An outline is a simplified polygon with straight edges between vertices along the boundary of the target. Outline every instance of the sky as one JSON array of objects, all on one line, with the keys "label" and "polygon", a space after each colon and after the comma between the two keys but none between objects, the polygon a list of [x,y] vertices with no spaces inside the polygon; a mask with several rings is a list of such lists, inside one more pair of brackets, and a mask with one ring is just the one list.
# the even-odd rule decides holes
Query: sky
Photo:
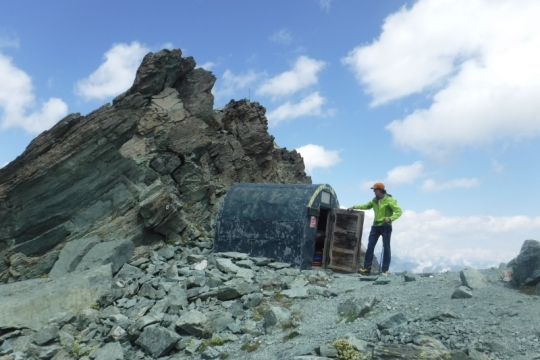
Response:
[{"label": "sky", "polygon": [[[392,255],[419,264],[416,271],[459,266],[486,267],[509,261],[518,254],[525,239],[540,239],[539,174],[540,120],[540,3],[536,0],[427,0],[409,1],[297,0],[220,1],[214,0],[128,2],[95,0],[90,2],[57,1],[49,2],[23,0],[2,3],[0,13],[0,168],[16,158],[36,136],[70,113],[88,114],[129,88],[144,54],[177,47],[218,78],[213,90],[216,108],[226,105],[231,99],[257,101],[266,108],[270,131],[278,146],[300,152],[314,183],[330,183],[343,207],[366,203],[373,197],[371,186],[381,180],[403,209],[403,216],[393,224]],[[369,229],[374,214],[367,211],[365,229]]]}]

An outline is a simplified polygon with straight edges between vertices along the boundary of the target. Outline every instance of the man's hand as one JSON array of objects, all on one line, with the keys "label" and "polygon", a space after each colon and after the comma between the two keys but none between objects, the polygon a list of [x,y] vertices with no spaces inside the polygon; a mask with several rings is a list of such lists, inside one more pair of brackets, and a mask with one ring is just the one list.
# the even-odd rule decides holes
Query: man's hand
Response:
[{"label": "man's hand", "polygon": [[389,217],[385,217],[384,220],[384,222],[388,223],[389,221],[390,223],[390,218]]}]

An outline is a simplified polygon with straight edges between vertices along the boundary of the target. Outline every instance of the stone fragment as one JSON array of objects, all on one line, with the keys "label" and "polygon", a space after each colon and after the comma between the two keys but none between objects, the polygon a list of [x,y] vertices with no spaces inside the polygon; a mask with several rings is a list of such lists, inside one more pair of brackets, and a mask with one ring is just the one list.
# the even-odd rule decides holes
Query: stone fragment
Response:
[{"label": "stone fragment", "polygon": [[272,268],[276,270],[278,270],[288,268],[291,266],[290,264],[281,262],[276,262],[268,264],[268,267]]},{"label": "stone fragment", "polygon": [[290,318],[290,312],[280,307],[273,306],[268,309],[264,315],[264,329],[267,334],[272,334],[279,325],[286,321]]},{"label": "stone fragment", "polygon": [[265,266],[269,265],[272,261],[273,260],[265,257],[251,257],[253,258],[249,258],[258,266]]},{"label": "stone fragment", "polygon": [[252,320],[246,320],[241,327],[241,332],[245,334],[249,334],[254,336],[258,336],[263,334],[256,322]]},{"label": "stone fragment", "polygon": [[416,281],[417,279],[416,275],[412,274],[405,274],[403,275],[404,279],[405,282],[409,282]]},{"label": "stone fragment", "polygon": [[367,314],[373,309],[376,304],[380,302],[380,298],[372,296],[367,298],[356,298],[354,297],[348,298],[338,304],[338,314],[344,317],[354,316],[355,317],[361,317]]},{"label": "stone fragment", "polygon": [[176,344],[181,339],[178,335],[167,329],[159,326],[147,326],[136,341],[136,344],[142,347],[146,353],[156,358],[166,355]]},{"label": "stone fragment", "polygon": [[243,268],[239,268],[239,270],[237,271],[235,276],[239,278],[241,278],[251,283],[252,282],[255,275],[256,274],[252,271],[254,270]]},{"label": "stone fragment", "polygon": [[460,299],[469,298],[473,297],[473,295],[468,287],[464,286],[460,286],[459,288],[454,291],[451,297],[451,298],[456,299]]},{"label": "stone fragment", "polygon": [[258,306],[261,302],[264,296],[260,293],[255,293],[253,294],[249,294],[242,297],[243,302],[243,306],[247,309],[253,308]]},{"label": "stone fragment", "polygon": [[216,295],[218,299],[223,301],[235,299],[247,294],[252,293],[258,290],[258,286],[254,284],[252,285],[244,282],[231,286],[220,286],[217,291]]},{"label": "stone fragment", "polygon": [[248,259],[249,255],[245,253],[235,252],[221,252],[223,253],[218,253],[215,255],[222,257],[237,260],[243,260]]},{"label": "stone fragment", "polygon": [[180,318],[175,322],[176,327],[190,334],[195,336],[202,337],[206,335],[204,331],[204,327],[208,321],[208,318],[204,314],[196,310],[192,310],[180,316]]},{"label": "stone fragment", "polygon": [[201,354],[201,358],[204,359],[214,359],[219,358],[220,354],[220,352],[214,348],[210,346],[209,345]]},{"label": "stone fragment", "polygon": [[253,269],[256,267],[254,262],[253,261],[249,259],[244,259],[246,260],[240,260],[236,262],[236,265],[243,268],[249,269]]},{"label": "stone fragment", "polygon": [[32,341],[36,344],[40,346],[46,345],[46,344],[55,340],[58,336],[59,329],[57,326],[53,325],[46,325],[37,332],[32,336]]},{"label": "stone fragment", "polygon": [[98,244],[91,248],[89,252],[85,255],[77,266],[75,271],[83,271],[106,264],[111,264],[112,272],[115,273],[127,262],[134,252],[134,245],[132,241],[128,239],[123,240],[108,241]]},{"label": "stone fragment", "polygon": [[281,294],[289,298],[297,299],[301,299],[306,298],[309,296],[309,287],[303,286],[305,287],[296,287],[286,290],[281,291]]},{"label": "stone fragment", "polygon": [[53,279],[58,278],[66,274],[75,270],[82,259],[93,247],[101,242],[100,238],[96,236],[91,236],[93,237],[79,239],[68,242],[61,251],[58,259],[55,263],[49,274],[49,278]]},{"label": "stone fragment", "polygon": [[165,260],[169,260],[173,258],[175,255],[175,248],[172,246],[165,246],[158,250],[158,255],[163,257]]},{"label": "stone fragment", "polygon": [[366,353],[368,350],[369,343],[366,341],[357,338],[352,334],[348,334],[347,333],[346,338],[349,343],[353,348],[361,353]]},{"label": "stone fragment", "polygon": [[467,269],[460,271],[460,276],[463,286],[466,286],[473,290],[483,288],[487,286],[487,281],[483,275],[478,270],[474,269]]},{"label": "stone fragment", "polygon": [[407,322],[407,319],[403,313],[398,313],[391,315],[382,321],[384,322],[382,322],[377,324],[377,327],[379,330],[390,329],[397,326],[401,325]]},{"label": "stone fragment", "polygon": [[204,326],[204,330],[205,334],[209,334],[210,336],[215,333],[218,333],[226,329],[229,324],[234,321],[230,313],[224,312],[214,312],[208,315],[208,320]]},{"label": "stone fragment", "polygon": [[336,358],[338,354],[338,352],[336,348],[332,346],[328,345],[322,345],[321,347],[320,345],[319,351],[320,355],[325,358]]},{"label": "stone fragment", "polygon": [[221,271],[225,273],[229,273],[236,274],[241,268],[235,265],[230,259],[226,258],[217,258],[216,261],[216,267]]},{"label": "stone fragment", "polygon": [[370,275],[368,276],[362,276],[358,279],[361,281],[376,281],[379,277],[374,275]]},{"label": "stone fragment", "polygon": [[416,345],[433,349],[445,352],[448,350],[446,346],[440,341],[432,337],[424,335],[418,335],[413,338],[413,341]]},{"label": "stone fragment", "polygon": [[198,254],[189,254],[187,257],[187,259],[188,263],[192,264],[196,263],[200,263],[201,261],[206,259],[206,256]]},{"label": "stone fragment", "polygon": [[276,356],[277,359],[295,359],[296,357],[314,355],[315,353],[314,349],[311,347],[307,345],[300,344],[290,349],[284,350],[277,353]]},{"label": "stone fragment", "polygon": [[125,359],[124,355],[124,351],[120,344],[116,342],[112,342],[106,344],[101,348],[95,351],[91,356],[96,360],[123,360]]},{"label": "stone fragment", "polygon": [[110,335],[114,341],[117,341],[123,338],[127,333],[122,327],[118,326],[117,326],[113,328],[110,334]]},{"label": "stone fragment", "polygon": [[203,343],[203,341],[195,338],[192,338],[189,343],[186,347],[185,349],[186,353],[193,355],[197,353],[197,351],[202,343]]}]

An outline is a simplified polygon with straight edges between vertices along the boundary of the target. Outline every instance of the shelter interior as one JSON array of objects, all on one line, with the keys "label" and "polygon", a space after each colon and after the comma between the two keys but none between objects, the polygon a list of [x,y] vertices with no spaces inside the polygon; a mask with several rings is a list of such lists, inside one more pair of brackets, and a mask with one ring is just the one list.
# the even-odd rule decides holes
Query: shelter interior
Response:
[{"label": "shelter interior", "polygon": [[318,220],[316,236],[313,259],[313,266],[318,267],[322,266],[323,256],[325,248],[328,217],[330,213],[331,209],[322,207],[320,207],[320,214]]}]

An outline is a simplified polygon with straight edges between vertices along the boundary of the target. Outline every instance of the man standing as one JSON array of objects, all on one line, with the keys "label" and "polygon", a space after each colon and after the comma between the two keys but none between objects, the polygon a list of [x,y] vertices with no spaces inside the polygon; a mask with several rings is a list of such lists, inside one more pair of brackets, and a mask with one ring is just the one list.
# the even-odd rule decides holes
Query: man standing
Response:
[{"label": "man standing", "polygon": [[372,188],[376,196],[369,202],[363,205],[356,205],[347,210],[351,212],[355,209],[365,210],[373,208],[375,213],[374,220],[369,237],[368,247],[366,253],[364,265],[360,272],[366,275],[370,274],[374,254],[374,250],[380,236],[383,238],[383,248],[382,271],[384,275],[388,275],[391,259],[391,254],[390,241],[392,230],[392,222],[401,217],[402,211],[397,202],[391,195],[386,193],[385,187],[382,182],[376,182]]}]

